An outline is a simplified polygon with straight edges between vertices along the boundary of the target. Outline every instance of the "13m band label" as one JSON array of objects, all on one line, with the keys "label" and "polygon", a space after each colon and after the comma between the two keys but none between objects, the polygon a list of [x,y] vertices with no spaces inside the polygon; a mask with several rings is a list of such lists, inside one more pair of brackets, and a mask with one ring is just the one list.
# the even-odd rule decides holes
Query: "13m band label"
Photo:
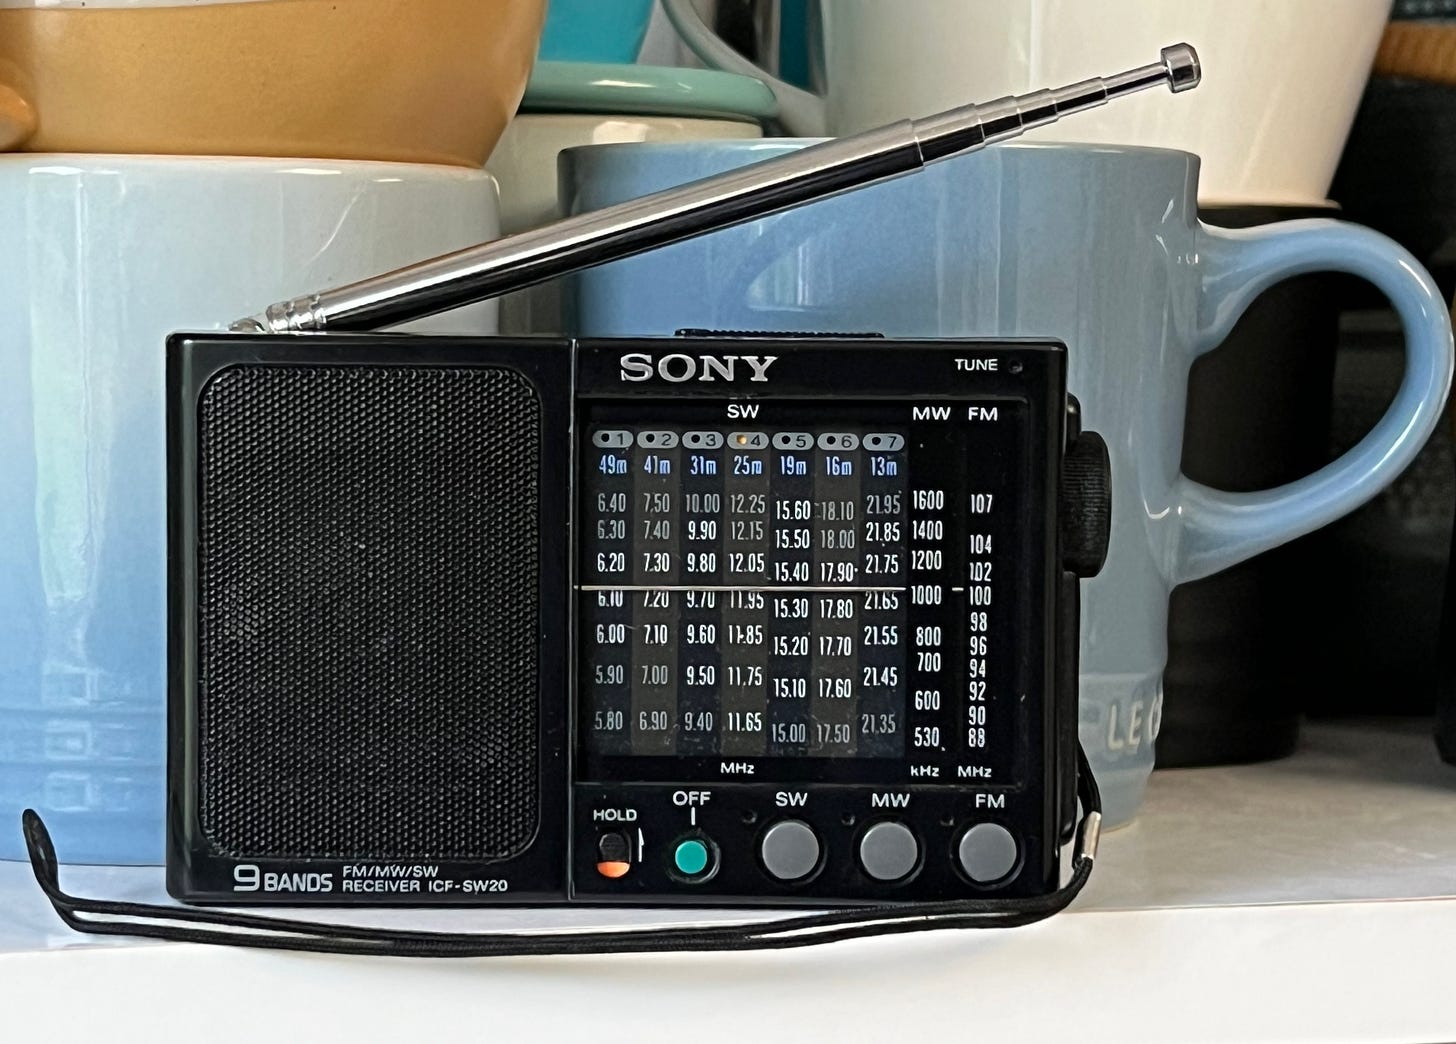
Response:
[{"label": "13m band label", "polygon": [[763,401],[751,416],[730,418],[725,403],[601,404],[589,409],[581,443],[579,729],[588,779],[719,779],[723,764],[751,765],[756,780],[941,781],[974,779],[983,785],[1014,785],[1021,774],[1028,668],[1014,638],[1025,622],[1027,598],[1011,569],[1035,555],[1030,534],[1018,531],[1018,490],[1025,487],[1026,405],[1017,399],[956,403]]}]

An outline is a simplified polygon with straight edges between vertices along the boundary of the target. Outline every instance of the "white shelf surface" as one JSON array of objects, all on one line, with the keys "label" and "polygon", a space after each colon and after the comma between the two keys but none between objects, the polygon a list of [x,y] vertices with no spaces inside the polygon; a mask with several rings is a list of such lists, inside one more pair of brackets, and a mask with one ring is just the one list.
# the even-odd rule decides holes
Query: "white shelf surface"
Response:
[{"label": "white shelf surface", "polygon": [[[1363,1041],[1456,1040],[1456,1008],[1448,988],[1456,947],[1456,768],[1438,762],[1426,722],[1367,721],[1308,725],[1296,756],[1265,765],[1157,772],[1138,822],[1104,836],[1092,883],[1072,909],[1038,925],[1001,932],[947,932],[866,940],[789,952],[432,961],[304,955],[75,936],[55,918],[24,865],[0,862],[0,999],[11,1038],[132,1042],[202,1034],[209,1042],[256,1041],[264,1036],[320,1042],[492,1040],[707,1041],[716,1039],[874,1041],[929,1039],[1135,1041]],[[466,930],[748,918],[748,914],[562,909],[530,910],[393,911],[357,919]],[[63,885],[80,894],[163,902],[160,869],[64,868]]]}]

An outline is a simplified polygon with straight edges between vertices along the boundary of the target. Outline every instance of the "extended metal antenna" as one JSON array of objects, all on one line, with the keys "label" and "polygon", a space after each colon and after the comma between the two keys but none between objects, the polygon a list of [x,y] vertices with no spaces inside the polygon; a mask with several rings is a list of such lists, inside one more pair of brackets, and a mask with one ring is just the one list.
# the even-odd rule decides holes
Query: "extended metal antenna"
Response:
[{"label": "extended metal antenna", "polygon": [[1193,47],[1179,44],[1164,48],[1158,62],[1109,77],[1088,79],[1070,86],[955,108],[923,119],[903,121],[854,136],[831,140],[772,160],[540,227],[345,286],[270,305],[262,315],[238,321],[232,328],[239,331],[276,332],[374,329],[413,320],[824,198],[920,170],[927,163],[970,152],[1109,101],[1163,83],[1176,93],[1198,85],[1202,72]]}]

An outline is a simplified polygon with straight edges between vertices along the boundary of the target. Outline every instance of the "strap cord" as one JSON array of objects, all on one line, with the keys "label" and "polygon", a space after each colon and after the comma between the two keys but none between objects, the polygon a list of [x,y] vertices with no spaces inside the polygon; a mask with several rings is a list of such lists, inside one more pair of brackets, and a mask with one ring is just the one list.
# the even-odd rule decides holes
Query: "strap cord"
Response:
[{"label": "strap cord", "polygon": [[658,928],[489,933],[457,933],[323,923],[200,908],[102,900],[72,896],[59,886],[59,864],[52,840],[39,814],[27,808],[21,819],[34,877],[61,919],[77,932],[254,948],[374,956],[454,958],[668,952],[712,952],[790,949],[860,938],[937,930],[1017,927],[1039,921],[1068,907],[1090,878],[1100,830],[1101,797],[1083,751],[1078,748],[1078,795],[1084,812],[1075,841],[1071,876],[1065,885],[1048,895],[1019,899],[975,899],[868,907],[744,924]]}]

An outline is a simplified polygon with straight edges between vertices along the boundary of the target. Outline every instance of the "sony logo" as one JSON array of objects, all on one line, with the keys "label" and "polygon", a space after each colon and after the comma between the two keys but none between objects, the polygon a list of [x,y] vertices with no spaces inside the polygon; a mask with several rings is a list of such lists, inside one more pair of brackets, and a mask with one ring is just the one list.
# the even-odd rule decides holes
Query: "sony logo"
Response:
[{"label": "sony logo", "polygon": [[676,353],[662,356],[655,361],[647,353],[627,353],[620,358],[620,380],[637,382],[649,380],[655,375],[668,382],[681,383],[693,380],[708,382],[717,381],[734,381],[747,368],[749,382],[768,382],[767,371],[778,357],[752,355],[698,356]]}]

